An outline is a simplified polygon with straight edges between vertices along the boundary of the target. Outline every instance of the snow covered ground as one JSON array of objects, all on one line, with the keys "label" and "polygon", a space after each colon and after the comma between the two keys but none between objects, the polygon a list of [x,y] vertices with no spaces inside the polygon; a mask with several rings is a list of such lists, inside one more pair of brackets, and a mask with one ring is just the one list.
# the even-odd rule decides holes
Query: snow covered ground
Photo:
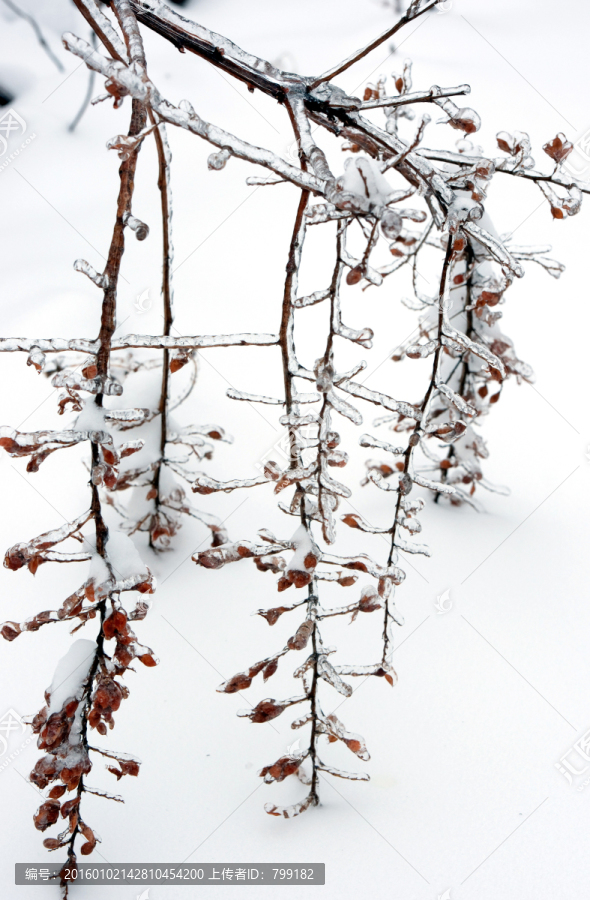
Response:
[{"label": "snow covered ground", "polygon": [[[519,244],[550,242],[567,271],[558,282],[532,267],[509,292],[502,325],[538,375],[535,386],[511,384],[483,428],[491,451],[487,477],[512,488],[509,498],[486,494],[486,514],[428,504],[422,520],[433,558],[417,561],[396,597],[406,619],[393,660],[400,679],[394,690],[376,678],[360,684],[338,713],[370,746],[369,784],[323,779],[321,807],[288,822],[264,815],[263,802],[293,802],[304,792],[296,779],[267,787],[255,773],[283,753],[296,737],[287,715],[259,728],[234,716],[245,700],[214,692],[220,682],[281,645],[294,629],[282,620],[272,629],[250,613],[275,599],[274,581],[246,563],[211,572],[196,568],[189,555],[209,542],[207,529],[188,524],[180,533],[175,550],[155,558],[138,538],[138,546],[160,583],[149,615],[135,630],[162,662],[127,679],[132,694],[117,713],[112,746],[143,758],[140,776],[120,783],[125,806],[89,796],[87,817],[103,838],[93,862],[326,862],[325,887],[289,887],[288,898],[371,896],[379,900],[581,900],[590,891],[590,790],[583,773],[570,784],[555,765],[590,728],[590,615],[587,566],[590,433],[587,392],[589,206],[566,222],[551,220],[546,202],[534,186],[496,181],[488,207],[499,232],[516,232]],[[0,170],[2,336],[92,336],[97,330],[100,294],[71,265],[81,256],[100,269],[112,228],[119,161],[104,142],[127,127],[128,110],[102,104],[89,110],[73,135],[67,131],[87,87],[86,68],[60,48],[59,35],[67,29],[87,38],[88,26],[66,0],[21,1],[36,14],[65,69],[61,75],[39,47],[29,26],[0,4],[0,84],[14,93],[13,107],[25,124],[22,150]],[[445,10],[406,28],[394,56],[382,46],[338,81],[350,91],[413,58],[415,87],[471,83],[471,104],[484,120],[478,141],[493,154],[497,130],[528,131],[540,163],[542,143],[563,130],[571,140],[589,129],[587,40],[590,12],[585,2],[447,0]],[[192,135],[169,130],[173,156],[176,327],[181,334],[275,330],[297,191],[288,185],[257,189],[245,186],[249,166],[233,159],[221,173],[206,169],[210,148]],[[191,0],[186,14],[284,68],[316,74],[370,40],[392,21],[392,9],[371,0],[247,0]],[[225,398],[228,385],[263,394],[281,377],[276,350],[235,348],[203,351],[197,388],[182,413],[184,422],[217,422],[235,435],[234,445],[219,445],[206,470],[212,477],[250,477],[281,436],[277,417]],[[145,32],[150,75],[173,102],[188,98],[202,117],[262,146],[288,154],[292,141],[285,111],[210,67]],[[81,513],[88,498],[82,454],[68,449],[28,476],[23,462],[0,456],[0,548],[27,539]],[[31,821],[40,797],[26,778],[39,753],[28,731],[11,733],[0,761],[2,898],[57,896],[57,888],[13,887],[13,863],[50,860]],[[349,324],[376,331],[373,350],[343,349],[341,359],[369,361],[368,386],[413,400],[425,373],[420,365],[390,363],[391,350],[414,328],[415,316],[398,303],[408,285],[392,280],[348,309]],[[3,685],[0,713],[34,714],[73,638],[54,626],[1,645]],[[156,226],[148,243],[127,242],[119,309],[122,332],[158,332],[159,258]],[[53,389],[18,354],[0,354],[1,423],[30,430],[56,425]],[[1,570],[2,619],[21,619],[55,606],[80,583],[75,567],[42,566],[37,575]],[[226,517],[231,538],[251,538],[262,525],[285,533],[284,516],[271,508],[269,492],[200,498],[202,506]],[[381,627],[369,616],[363,621],[330,629],[342,662],[372,660]],[[135,212],[151,224],[158,222],[155,153],[147,141],[140,157]],[[389,497],[367,487],[356,494],[361,513],[372,522],[387,516]],[[226,888],[155,886],[148,898],[218,897]],[[359,483],[365,458],[352,428],[343,430],[343,445],[354,453],[344,480]],[[250,688],[251,701],[295,692],[287,666],[275,684]],[[142,889],[80,887],[74,898],[132,898]],[[305,277],[314,289],[326,263],[319,240]],[[313,359],[314,333],[297,335],[304,356]],[[266,888],[242,887],[248,898],[268,898]],[[90,783],[114,787],[96,768]]]}]

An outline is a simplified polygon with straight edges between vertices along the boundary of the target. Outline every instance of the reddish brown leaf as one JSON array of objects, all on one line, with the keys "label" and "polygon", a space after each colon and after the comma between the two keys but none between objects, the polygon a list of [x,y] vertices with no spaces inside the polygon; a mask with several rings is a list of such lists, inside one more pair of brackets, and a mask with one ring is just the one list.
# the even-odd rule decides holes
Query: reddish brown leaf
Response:
[{"label": "reddish brown leaf", "polygon": [[73,811],[77,810],[80,800],[77,796],[64,803],[61,808],[61,814],[63,818],[65,818],[70,815]]},{"label": "reddish brown leaf", "polygon": [[157,662],[151,653],[146,653],[137,657],[145,666],[149,667],[153,667],[157,665]]},{"label": "reddish brown leaf", "polygon": [[189,361],[189,357],[176,357],[171,359],[169,364],[170,372],[173,373],[179,370],[185,366]]},{"label": "reddish brown leaf", "polygon": [[58,821],[60,809],[60,803],[56,800],[48,800],[40,806],[34,816],[34,822],[35,826],[38,830],[43,831]]},{"label": "reddish brown leaf", "polygon": [[297,772],[303,760],[288,756],[283,756],[270,766],[266,766],[259,772],[259,776],[264,778],[266,783],[275,782],[281,782],[287,777]]},{"label": "reddish brown leaf", "polygon": [[291,608],[280,606],[282,607],[273,608],[265,610],[259,610],[258,613],[261,616],[266,619],[269,625],[274,625],[279,618],[284,612],[289,610]]},{"label": "reddish brown leaf", "polygon": [[278,704],[277,705],[273,699],[268,699],[259,702],[249,715],[250,718],[253,723],[263,723],[273,719],[280,715],[284,709],[283,705]]},{"label": "reddish brown leaf", "polygon": [[359,528],[359,516],[352,514],[347,514],[342,517],[342,521],[350,527],[357,529]]},{"label": "reddish brown leaf", "polygon": [[6,622],[2,627],[1,632],[2,636],[8,641],[12,641],[21,633],[21,629],[19,624],[14,622]]},{"label": "reddish brown leaf", "polygon": [[312,633],[314,625],[313,621],[308,619],[301,624],[295,634],[288,640],[287,645],[291,650],[301,650],[307,645],[309,638]]},{"label": "reddish brown leaf", "polygon": [[222,692],[232,693],[246,689],[252,684],[252,677],[245,673],[238,673],[231,678],[225,685]]},{"label": "reddish brown leaf", "polygon": [[563,133],[558,133],[554,139],[546,143],[543,147],[544,152],[552,158],[556,163],[560,163],[569,156],[573,149],[573,144],[569,141],[568,141]]},{"label": "reddish brown leaf", "polygon": [[66,785],[56,785],[50,790],[49,794],[49,798],[54,799],[59,799],[66,791]]},{"label": "reddish brown leaf", "polygon": [[116,634],[125,634],[127,627],[127,618],[125,613],[120,610],[114,610],[111,614],[103,623],[103,632],[106,639],[111,639]]},{"label": "reddish brown leaf", "polygon": [[263,672],[263,679],[265,682],[273,675],[274,675],[277,670],[278,666],[278,659],[270,661],[264,669]]},{"label": "reddish brown leaf", "polygon": [[43,845],[46,849],[50,850],[54,850],[59,848],[63,846],[62,842],[57,839],[52,838],[48,838],[43,840]]}]

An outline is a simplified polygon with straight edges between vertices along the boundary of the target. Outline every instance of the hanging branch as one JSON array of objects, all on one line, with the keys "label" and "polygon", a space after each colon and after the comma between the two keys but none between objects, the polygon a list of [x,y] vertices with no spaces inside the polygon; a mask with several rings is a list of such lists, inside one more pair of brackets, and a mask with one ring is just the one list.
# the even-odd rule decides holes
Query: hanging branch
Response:
[{"label": "hanging branch", "polygon": [[[103,736],[114,725],[113,715],[129,690],[120,680],[135,657],[149,667],[157,664],[150,649],[139,645],[127,621],[135,616],[126,612],[121,601],[121,593],[132,590],[144,593],[153,591],[153,579],[128,538],[120,534],[108,534],[98,487],[115,474],[122,455],[140,448],[127,445],[116,447],[109,432],[102,397],[120,393],[110,373],[111,344],[116,325],[117,286],[124,247],[124,232],[131,209],[138,152],[138,145],[119,166],[120,181],[116,219],[105,269],[100,278],[103,294],[100,329],[92,364],[87,367],[78,389],[94,394],[94,401],[76,422],[80,429],[69,433],[90,441],[91,461],[91,510],[67,525],[8,551],[4,564],[14,570],[26,565],[33,574],[41,563],[48,561],[73,562],[91,559],[89,576],[80,589],[66,599],[55,615],[44,612],[22,624],[6,623],[1,634],[11,641],[24,630],[33,631],[50,622],[79,618],[81,627],[90,619],[97,619],[100,627],[95,641],[77,640],[58,666],[52,685],[46,693],[46,705],[33,720],[33,731],[39,735],[38,746],[46,752],[31,772],[31,779],[40,790],[57,781],[33,818],[37,829],[44,831],[61,817],[68,820],[68,827],[56,837],[44,840],[46,849],[66,848],[68,869],[76,867],[76,840],[81,835],[85,840],[79,851],[85,856],[92,852],[98,839],[83,817],[82,797],[88,789],[85,778],[92,769],[88,729],[95,728]],[[30,455],[33,471],[48,452],[70,445],[57,433],[39,433],[30,436],[4,435],[0,443],[13,456]],[[144,105],[133,100],[128,138],[133,139],[145,126],[146,112]],[[125,774],[138,775],[138,760],[113,754],[121,769],[109,768],[119,778]],[[80,554],[56,551],[52,548],[69,539],[76,539],[89,548]],[[134,50],[131,55],[139,69],[145,63],[140,45],[133,43],[133,29],[124,32]],[[81,530],[90,519],[94,524],[94,537],[84,537]],[[79,395],[67,384],[71,401],[81,410]],[[115,654],[109,654],[104,643],[116,638]],[[61,886],[64,898],[68,895],[68,883],[62,870]],[[61,804],[60,800],[66,791],[74,796]]]},{"label": "hanging branch", "polygon": [[[281,420],[289,429],[290,462],[282,473],[273,461],[267,464],[265,477],[235,486],[248,487],[274,480],[276,493],[290,487],[295,489],[290,503],[279,507],[301,523],[290,540],[278,539],[264,528],[259,534],[268,545],[253,546],[244,541],[196,554],[196,562],[211,569],[245,558],[253,558],[258,570],[278,573],[277,590],[307,588],[307,600],[258,612],[272,625],[283,614],[305,605],[304,618],[285,648],[248,668],[220,686],[219,690],[228,693],[246,689],[261,671],[265,682],[276,672],[279,659],[292,651],[300,651],[310,645],[310,656],[293,674],[302,680],[304,693],[280,702],[269,698],[239,713],[257,724],[272,720],[293,704],[308,703],[308,711],[292,723],[293,729],[310,725],[308,748],[299,754],[283,756],[259,772],[267,784],[297,773],[310,790],[302,800],[285,808],[269,802],[264,806],[268,814],[290,818],[319,803],[319,771],[354,780],[368,780],[367,774],[346,772],[323,763],[317,744],[322,734],[345,743],[360,759],[367,760],[369,755],[363,738],[347,731],[335,715],[324,714],[320,698],[320,685],[323,681],[348,698],[353,688],[340,677],[372,674],[386,677],[392,685],[395,673],[389,663],[366,666],[334,666],[327,658],[335,649],[326,647],[319,627],[322,620],[333,616],[375,611],[382,605],[376,589],[364,587],[358,601],[332,610],[320,606],[320,581],[337,579],[342,586],[354,585],[357,577],[318,568],[322,562],[371,573],[371,561],[356,557],[335,558],[321,550],[311,523],[318,521],[326,544],[335,542],[334,515],[341,497],[350,497],[350,490],[329,475],[329,467],[343,467],[348,455],[337,449],[340,439],[332,424],[332,410],[358,423],[361,415],[334,391],[346,380],[334,370],[333,353],[334,336],[343,334],[339,310],[339,292],[343,267],[345,222],[338,225],[335,267],[330,288],[325,294],[331,305],[330,325],[323,357],[316,361],[312,375],[321,407],[317,414],[305,415],[299,410],[303,395],[299,393],[294,379],[311,377],[298,361],[293,338],[295,310],[303,308],[297,299],[298,278],[307,224],[308,191],[301,192],[288,258],[282,310],[280,338],[286,412]],[[299,130],[296,111],[292,120],[302,156],[302,168],[315,157],[317,167],[325,164],[313,147],[306,132]],[[287,550],[295,551],[288,564],[279,553]],[[305,772],[301,765],[308,759],[311,771]],[[197,491],[205,487],[200,480]]]},{"label": "hanging branch", "polygon": [[[158,402],[143,417],[118,423],[121,430],[136,429],[139,439],[151,445],[150,432],[157,424],[159,452],[155,458],[142,453],[122,469],[116,482],[107,486],[111,492],[107,499],[123,517],[126,533],[147,532],[151,548],[158,551],[169,549],[172,537],[179,531],[183,515],[198,519],[212,531],[213,547],[227,539],[227,532],[218,518],[212,514],[194,509],[188,499],[184,487],[173,475],[178,475],[190,485],[195,477],[195,465],[214,453],[210,440],[231,442],[230,438],[219,425],[177,427],[169,414],[188,399],[196,382],[197,368],[194,345],[184,337],[179,346],[170,348],[173,313],[172,265],[173,259],[172,232],[172,200],[170,182],[171,155],[164,123],[158,123],[152,110],[148,111],[156,144],[159,166],[158,186],[160,194],[162,217],[162,280],[163,336],[146,342],[153,347],[162,346],[162,359],[139,362],[129,356],[116,359],[115,363],[123,381],[129,374],[155,366],[161,368],[162,374]],[[171,375],[188,365],[190,371],[188,384],[177,398],[170,397]],[[131,489],[132,501],[125,507],[117,502],[115,493]],[[128,152],[125,142],[120,140],[120,155],[124,158]],[[119,343],[128,346],[133,342],[123,338]]]},{"label": "hanging branch", "polygon": [[[283,361],[285,414],[281,420],[290,432],[290,463],[284,472],[272,461],[256,479],[216,481],[199,472],[192,488],[199,493],[235,490],[274,482],[276,492],[294,488],[292,501],[279,507],[300,518],[300,529],[289,541],[272,539],[268,549],[242,541],[197,554],[199,564],[214,568],[239,559],[252,558],[260,570],[280,572],[279,589],[308,586],[304,644],[311,638],[313,650],[302,697],[280,704],[267,700],[249,716],[255,721],[266,721],[294,702],[310,701],[311,736],[308,752],[312,768],[310,793],[303,802],[285,810],[272,806],[271,811],[291,816],[317,802],[317,736],[321,729],[317,691],[321,640],[319,632],[318,561],[360,569],[378,579],[378,591],[362,595],[361,602],[384,604],[386,627],[392,617],[389,600],[393,586],[402,582],[405,573],[395,565],[398,550],[427,553],[425,548],[403,542],[398,532],[398,519],[403,512],[404,525],[414,531],[418,523],[407,524],[420,506],[404,499],[414,483],[454,496],[455,489],[442,481],[435,482],[413,468],[414,448],[433,435],[456,441],[467,430],[462,418],[476,416],[477,409],[443,380],[441,364],[449,349],[483,360],[490,378],[505,376],[504,362],[484,343],[458,331],[448,318],[447,278],[466,246],[478,246],[480,259],[492,259],[502,267],[506,283],[524,273],[518,261],[492,232],[476,223],[483,211],[480,203],[494,168],[481,160],[457,179],[437,170],[417,151],[429,118],[423,118],[413,139],[406,143],[398,134],[400,117],[412,117],[411,70],[409,63],[395,83],[401,101],[387,97],[384,79],[360,101],[328,82],[388,37],[393,30],[315,81],[286,74],[237,47],[228,40],[176,14],[157,0],[132,5],[140,21],[180,47],[193,51],[249,85],[271,95],[287,108],[302,162],[299,171],[271,152],[249,144],[200,118],[187,101],[176,107],[162,99],[155,85],[137,80],[126,65],[109,63],[72,35],[64,37],[66,47],[107,78],[120,94],[128,93],[148,104],[158,118],[189,130],[221,150],[210,159],[211,168],[221,169],[232,155],[270,169],[278,178],[302,188],[289,257],[279,341]],[[377,284],[412,257],[415,290],[418,254],[428,244],[433,226],[451,231],[444,263],[435,333],[423,326],[428,342],[412,352],[419,358],[434,351],[433,376],[423,401],[415,406],[370,390],[352,380],[357,371],[334,378],[332,342],[336,334],[370,349],[373,331],[350,329],[341,322],[339,291],[343,271],[348,267],[347,284]],[[329,428],[332,408],[359,425],[361,414],[334,391],[335,387],[394,412],[393,420],[414,422],[397,489],[388,483],[382,467],[369,466],[368,478],[383,489],[398,491],[390,557],[383,568],[368,557],[333,557],[321,551],[310,527],[314,518],[321,523],[324,541],[334,542],[333,511],[350,490],[329,477],[324,464],[345,465],[346,457],[335,450],[339,439]],[[296,296],[297,275],[308,215],[310,225],[338,221],[337,260],[332,287],[301,299]],[[298,363],[293,342],[293,311],[331,298],[330,332],[325,356],[312,370]],[[444,109],[451,127],[470,135],[479,129],[479,117],[472,108],[458,108],[450,98],[468,91],[467,85],[457,89],[434,88],[417,94],[415,102],[432,102]],[[347,160],[344,176],[334,177],[325,155],[312,138],[311,121],[350,141],[353,152],[364,150],[366,156]],[[299,394],[292,380],[298,377],[316,382],[316,390],[325,396],[320,414],[301,414]],[[395,205],[418,190],[425,196],[431,217],[418,239],[404,229],[404,220],[424,222],[428,216],[421,210],[396,209]],[[361,259],[353,257],[345,247],[346,228],[356,220],[367,242]],[[382,268],[371,265],[381,231],[397,261]],[[388,118],[385,132],[360,114],[379,105]],[[382,173],[394,169],[410,184],[410,190],[393,191]],[[383,659],[372,673],[390,676],[389,630],[385,630]],[[451,419],[441,426],[431,421],[439,413],[430,406],[442,399]],[[276,549],[296,549],[297,566],[286,567]],[[434,4],[413,3],[398,28]],[[232,390],[233,398],[271,404],[277,400]],[[237,680],[248,683],[261,668],[257,664]],[[303,459],[303,451],[317,447],[315,462]],[[308,210],[310,195],[319,196],[325,202]],[[299,562],[304,547],[313,571]],[[464,187],[472,189],[472,199],[462,199]],[[423,307],[433,303],[416,294]],[[364,446],[371,446],[371,438],[365,435]],[[301,431],[312,428],[312,438]],[[469,378],[462,377],[464,391]]]},{"label": "hanging branch", "polygon": [[[38,746],[46,752],[31,772],[31,779],[41,790],[56,781],[34,817],[35,826],[43,832],[61,818],[68,818],[68,828],[56,837],[44,840],[46,849],[66,848],[68,869],[76,866],[76,842],[79,835],[85,839],[79,850],[84,856],[92,852],[98,839],[83,817],[82,800],[87,789],[86,778],[92,767],[88,728],[95,728],[103,735],[114,725],[113,715],[129,690],[120,679],[136,656],[147,666],[156,665],[151,649],[140,646],[127,621],[131,618],[120,601],[124,591],[152,592],[153,579],[127,537],[109,533],[104,517],[98,486],[115,471],[125,450],[114,446],[103,409],[103,397],[114,384],[110,372],[111,343],[116,321],[116,294],[124,243],[125,214],[131,211],[138,148],[121,164],[117,215],[106,266],[102,276],[104,286],[100,331],[91,381],[79,389],[94,392],[93,410],[85,413],[87,419],[105,423],[102,428],[72,433],[90,441],[91,459],[91,504],[89,512],[63,527],[8,550],[4,564],[13,570],[27,565],[32,574],[45,561],[91,561],[88,579],[54,614],[43,612],[24,623],[5,623],[2,636],[11,641],[23,631],[34,631],[46,623],[79,619],[80,627],[93,618],[100,624],[96,640],[77,640],[57,668],[52,686],[46,691],[46,705],[33,720],[33,731],[39,735]],[[1,437],[0,443],[12,456],[29,455],[32,462],[60,445],[60,433],[47,433],[50,443],[45,442],[43,433],[29,436],[27,444],[17,432],[16,437]],[[138,775],[139,763],[124,755],[116,757],[121,769],[109,768],[119,778],[124,774]],[[145,109],[134,100],[129,135],[134,136],[144,127]],[[84,552],[71,553],[52,550],[61,543],[74,537],[85,546]],[[81,529],[91,519],[94,524],[94,538],[83,536]],[[106,642],[116,639],[115,653],[108,653]],[[63,897],[68,895],[68,882],[62,877]],[[60,800],[66,791],[74,796],[61,804]]]}]

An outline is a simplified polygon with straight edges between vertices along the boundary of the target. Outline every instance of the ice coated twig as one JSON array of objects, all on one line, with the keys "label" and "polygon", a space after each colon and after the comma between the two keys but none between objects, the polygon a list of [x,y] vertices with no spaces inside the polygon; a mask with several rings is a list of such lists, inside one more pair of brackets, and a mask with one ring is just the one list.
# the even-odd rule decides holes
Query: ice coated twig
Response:
[{"label": "ice coated twig", "polygon": [[128,63],[128,57],[127,50],[124,43],[109,19],[95,0],[74,0],[75,5],[91,27],[93,31],[102,42],[112,57],[114,59],[124,63]]},{"label": "ice coated twig", "polygon": [[[88,74],[88,82],[85,96],[78,112],[68,127],[68,131],[73,132],[81,120],[91,101],[94,88],[95,74],[94,70],[90,70]],[[94,48],[96,45],[96,33],[92,31],[91,36],[91,40]]]},{"label": "ice coated twig", "polygon": [[425,91],[402,94],[398,97],[385,97],[380,99],[365,101],[359,108],[363,110],[390,107],[398,107],[420,102],[425,102],[442,97],[448,97],[468,94],[471,90],[470,86],[466,84],[457,87],[445,88],[441,88],[436,85]]},{"label": "ice coated twig", "polygon": [[[278,334],[243,334],[184,336],[125,335],[112,341],[112,350],[148,348],[162,350],[189,350],[230,346],[270,346],[278,344]],[[0,352],[30,352],[34,349],[38,349],[45,353],[73,351],[73,352],[96,353],[99,348],[99,342],[85,339],[33,338],[0,338]],[[104,276],[96,275],[99,279]]]},{"label": "ice coated twig", "polygon": [[315,79],[310,86],[312,89],[317,87],[323,83],[331,80],[346,70],[392,36],[405,25],[435,6],[438,0],[412,0],[406,13],[396,24],[370,43],[364,48],[353,54],[337,66],[328,70],[322,75]]}]

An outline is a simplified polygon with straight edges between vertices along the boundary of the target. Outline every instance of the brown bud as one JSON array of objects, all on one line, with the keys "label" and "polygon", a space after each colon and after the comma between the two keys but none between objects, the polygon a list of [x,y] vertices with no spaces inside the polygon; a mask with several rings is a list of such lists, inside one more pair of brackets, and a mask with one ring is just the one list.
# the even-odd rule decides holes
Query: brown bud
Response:
[{"label": "brown bud", "polygon": [[348,271],[346,278],[346,283],[349,285],[354,285],[361,281],[363,274],[362,269],[360,266],[356,266]]}]

